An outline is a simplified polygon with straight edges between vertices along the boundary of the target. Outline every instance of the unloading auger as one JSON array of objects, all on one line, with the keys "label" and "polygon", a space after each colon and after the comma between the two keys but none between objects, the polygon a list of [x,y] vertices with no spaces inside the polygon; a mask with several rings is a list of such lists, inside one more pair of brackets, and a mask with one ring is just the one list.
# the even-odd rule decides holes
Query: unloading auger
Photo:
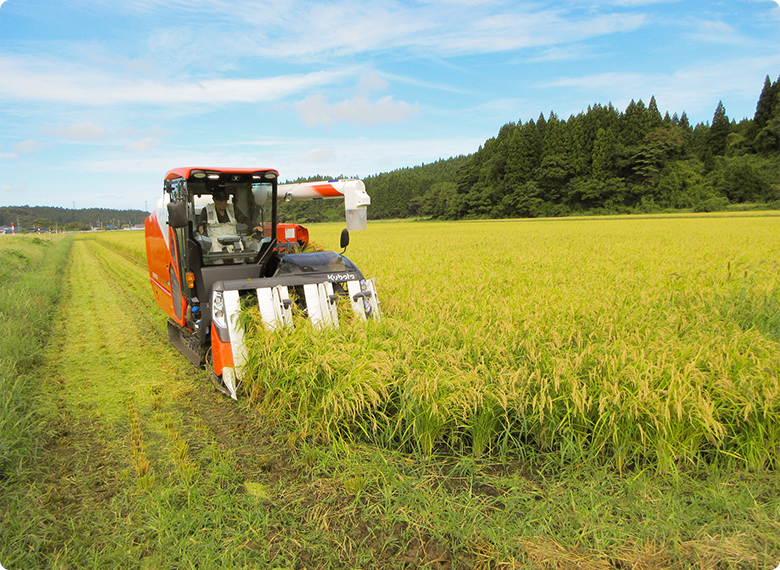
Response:
[{"label": "unloading auger", "polygon": [[347,229],[342,232],[341,247],[347,248],[350,231],[365,230],[367,222],[366,209],[371,201],[361,180],[344,180],[278,185],[278,172],[272,169],[183,167],[171,170],[165,176],[163,194],[155,209],[145,221],[145,237],[150,280],[157,303],[168,316],[168,336],[171,343],[195,365],[212,368],[212,379],[219,390],[236,400],[246,358],[243,331],[237,320],[242,298],[255,297],[264,326],[270,330],[292,325],[293,305],[309,318],[314,329],[338,326],[337,303],[346,297],[357,317],[364,320],[380,318],[381,312],[374,279],[365,279],[361,271],[345,256],[331,251],[293,253],[308,244],[308,230],[298,224],[277,224],[277,201],[344,198]]}]

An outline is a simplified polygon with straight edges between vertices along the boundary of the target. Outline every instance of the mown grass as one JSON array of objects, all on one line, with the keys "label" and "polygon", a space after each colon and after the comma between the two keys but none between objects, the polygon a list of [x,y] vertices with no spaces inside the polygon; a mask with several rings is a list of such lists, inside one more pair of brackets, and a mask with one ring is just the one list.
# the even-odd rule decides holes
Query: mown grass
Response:
[{"label": "mown grass", "polygon": [[244,388],[261,413],[294,427],[304,437],[357,440],[408,450],[528,458],[538,453],[560,465],[595,462],[622,469],[652,467],[665,472],[716,464],[762,471],[780,469],[780,253],[778,216],[710,217],[419,224],[373,224],[366,234],[354,235],[354,259],[368,275],[377,275],[385,320],[365,326],[348,326],[314,335],[305,326],[280,334],[267,334],[256,319],[249,341],[251,379]]},{"label": "mown grass", "polygon": [[127,230],[123,231],[112,231],[96,232],[88,236],[109,245],[115,250],[146,265],[146,253],[144,237],[144,232],[141,230]]}]

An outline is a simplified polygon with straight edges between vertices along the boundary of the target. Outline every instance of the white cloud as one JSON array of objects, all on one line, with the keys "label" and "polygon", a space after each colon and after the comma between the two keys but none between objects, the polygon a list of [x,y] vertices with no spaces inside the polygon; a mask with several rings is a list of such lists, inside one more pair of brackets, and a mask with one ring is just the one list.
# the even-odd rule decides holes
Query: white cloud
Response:
[{"label": "white cloud", "polygon": [[412,105],[402,101],[395,101],[392,96],[387,96],[373,102],[369,101],[366,97],[360,96],[331,105],[326,103],[322,95],[312,95],[295,105],[301,119],[307,126],[312,127],[320,124],[329,125],[336,122],[343,121],[365,126],[380,123],[396,123],[404,121],[417,114],[419,109],[417,104]]},{"label": "white cloud", "polygon": [[529,58],[527,61],[532,63],[566,61],[574,61],[594,58],[594,51],[592,47],[584,43],[578,43],[564,46],[552,46],[540,51],[539,55]]},{"label": "white cloud", "polygon": [[19,181],[19,183],[14,185],[10,184],[5,184],[2,186],[2,190],[8,193],[19,194],[24,193],[27,189],[27,181],[23,179]]},{"label": "white cloud", "polygon": [[[198,44],[199,34],[190,35],[186,27],[178,28],[176,34],[156,33],[155,49],[179,62],[211,61],[213,65],[224,64],[224,55],[233,58],[241,56],[330,61],[335,57],[398,48],[434,56],[493,53],[530,47],[549,46],[620,32],[634,31],[645,24],[645,15],[638,13],[591,13],[583,17],[582,2],[554,3],[512,3],[492,0],[431,2],[410,4],[391,1],[359,2],[340,0],[325,3],[265,1],[261,11],[254,0],[239,0],[230,4],[220,1],[199,3],[205,18],[213,15],[220,24],[212,28],[220,40],[209,45]],[[605,4],[635,7],[659,3],[664,0],[619,0]],[[586,2],[585,8],[593,8],[593,2]]]},{"label": "white cloud", "polygon": [[107,135],[104,128],[96,125],[90,121],[66,126],[59,125],[54,129],[48,127],[43,130],[43,133],[63,138],[78,140],[97,140],[104,139]]},{"label": "white cloud", "polygon": [[335,157],[335,152],[333,148],[316,148],[304,153],[302,158],[305,162],[312,163],[323,163],[332,162]]},{"label": "white cloud", "polygon": [[164,105],[185,103],[215,105],[238,102],[251,103],[275,101],[295,93],[304,92],[312,88],[341,81],[345,75],[353,75],[357,70],[348,68],[337,71],[325,71],[252,79],[166,80],[141,79],[108,71],[104,71],[60,61],[31,58],[0,57],[0,97],[29,101],[60,102],[85,105],[104,106],[119,104],[155,104]]},{"label": "white cloud", "polygon": [[[164,22],[173,12],[179,16],[176,28],[153,30],[141,51],[144,55],[118,61],[114,71],[134,70],[148,77],[155,70],[167,79],[191,71],[237,69],[241,58],[255,58],[333,61],[333,57],[400,48],[434,57],[490,53],[539,47],[565,46],[577,41],[637,30],[648,25],[648,16],[639,10],[653,5],[674,3],[680,0],[611,0],[599,3],[582,0],[562,2],[509,2],[493,0],[457,0],[408,3],[384,0],[369,3],[341,0],[324,3],[302,1],[258,0],[179,0],[172,2],[157,0],[130,0],[110,8],[112,12],[124,10]],[[107,94],[107,103],[126,100],[147,102],[162,101],[209,102],[209,97],[219,96],[221,101],[246,100],[239,94],[235,100],[231,94],[239,86],[226,81],[227,93],[220,90],[220,85],[175,79],[168,81],[123,81],[86,70],[77,70],[79,76],[94,75],[89,87],[97,89],[97,95],[84,100],[95,105]],[[66,81],[73,73],[72,68],[58,78],[54,64],[48,75],[65,88],[59,97],[78,100],[78,94],[85,95],[84,83]],[[260,87],[249,89],[251,101],[267,101],[269,95]],[[108,3],[79,0],[94,10],[108,10]],[[0,76],[9,77],[7,70],[0,65]],[[278,86],[269,77],[271,92]]]},{"label": "white cloud", "polygon": [[[646,104],[653,94],[656,98],[661,111],[686,112],[693,122],[709,121],[718,101],[722,99],[729,113],[729,97],[757,97],[768,69],[777,68],[777,57],[769,56],[762,58],[751,58],[722,61],[715,65],[679,69],[670,73],[610,72],[586,76],[561,78],[553,81],[539,83],[535,87],[544,88],[576,90],[580,100],[605,103],[608,99],[619,109],[624,109],[631,99],[642,98]],[[583,108],[564,110],[557,106],[556,110],[563,116],[567,112],[577,113]],[[743,117],[730,115],[737,120]]]},{"label": "white cloud", "polygon": [[7,160],[14,160],[18,158],[18,155],[15,153],[0,153],[0,161]]},{"label": "white cloud", "polygon": [[140,131],[133,127],[129,127],[122,130],[119,135],[133,138],[138,137],[153,137],[160,138],[170,136],[170,133],[161,127],[157,126],[143,131]]},{"label": "white cloud", "polygon": [[644,24],[645,16],[641,14],[620,14],[602,15],[585,19],[571,19],[558,12],[546,11],[532,14],[502,14],[487,16],[472,22],[468,30],[456,30],[447,34],[439,34],[430,39],[431,48],[447,53],[457,54],[472,53],[490,53],[561,44],[567,44],[619,32],[623,33],[636,30]]},{"label": "white cloud", "polygon": [[385,79],[377,75],[375,72],[372,71],[359,77],[358,92],[362,95],[366,95],[371,92],[376,91],[383,91],[387,89],[389,85]]},{"label": "white cloud", "polygon": [[279,23],[273,36],[255,47],[259,54],[273,57],[300,58],[310,58],[342,56],[369,51],[417,44],[415,39],[429,35],[437,25],[435,14],[431,11],[403,7],[389,2],[331,2],[327,3],[293,3],[293,10],[278,13]]},{"label": "white cloud", "polygon": [[560,8],[531,11],[526,4],[518,3],[508,8],[504,5],[435,7],[426,11],[411,9],[396,18],[402,22],[391,38],[383,41],[381,35],[373,38],[372,49],[385,49],[391,47],[402,47],[446,57],[470,54],[496,53],[543,46],[562,45],[619,32],[629,32],[639,29],[645,22],[644,14],[601,14],[582,18]]},{"label": "white cloud", "polygon": [[682,0],[610,0],[612,5],[629,7],[642,6],[646,6],[658,4],[665,4],[679,2]]},{"label": "white cloud", "polygon": [[710,21],[706,20],[694,23],[695,30],[687,34],[691,39],[703,42],[724,44],[747,45],[755,43],[754,39],[743,36],[727,23],[720,21]]},{"label": "white cloud", "polygon": [[160,144],[161,140],[155,137],[147,137],[138,140],[130,144],[126,148],[127,150],[133,152],[145,152],[150,150],[154,148]]},{"label": "white cloud", "polygon": [[32,153],[37,151],[46,146],[34,140],[27,140],[21,142],[14,145],[14,149],[18,152],[23,153]]}]

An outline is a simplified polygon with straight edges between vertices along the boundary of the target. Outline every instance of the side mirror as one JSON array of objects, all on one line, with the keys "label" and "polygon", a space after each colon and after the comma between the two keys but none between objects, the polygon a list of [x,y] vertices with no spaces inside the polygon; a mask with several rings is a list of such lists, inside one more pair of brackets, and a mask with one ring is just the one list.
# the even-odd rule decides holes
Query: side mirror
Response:
[{"label": "side mirror", "polygon": [[267,185],[258,185],[252,189],[252,192],[255,205],[262,207],[266,202],[271,193],[271,187]]},{"label": "side mirror", "polygon": [[350,239],[349,236],[349,230],[345,228],[345,229],[342,230],[340,238],[340,247],[344,250],[346,249],[349,244]]},{"label": "side mirror", "polygon": [[187,203],[183,201],[171,202],[167,205],[168,213],[168,222],[169,226],[176,228],[186,227],[188,222],[187,215]]}]

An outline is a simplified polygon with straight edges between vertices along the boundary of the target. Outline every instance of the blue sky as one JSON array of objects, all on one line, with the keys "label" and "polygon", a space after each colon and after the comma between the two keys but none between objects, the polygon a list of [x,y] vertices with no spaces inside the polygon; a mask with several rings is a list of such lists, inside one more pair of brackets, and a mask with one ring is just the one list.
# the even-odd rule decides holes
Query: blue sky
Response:
[{"label": "blue sky", "polygon": [[631,100],[656,98],[661,112],[686,112],[693,123],[710,121],[720,99],[730,118],[752,117],[766,75],[775,80],[780,73],[780,0],[687,1],[683,0],[542,1],[462,0],[393,1],[389,0],[312,2],[297,0],[0,0],[0,204],[151,209],[161,193],[163,173],[176,166],[259,166],[279,169],[282,180],[315,174],[365,176],[473,152],[507,122],[534,119],[553,110],[561,119],[609,101],[622,111]]}]

